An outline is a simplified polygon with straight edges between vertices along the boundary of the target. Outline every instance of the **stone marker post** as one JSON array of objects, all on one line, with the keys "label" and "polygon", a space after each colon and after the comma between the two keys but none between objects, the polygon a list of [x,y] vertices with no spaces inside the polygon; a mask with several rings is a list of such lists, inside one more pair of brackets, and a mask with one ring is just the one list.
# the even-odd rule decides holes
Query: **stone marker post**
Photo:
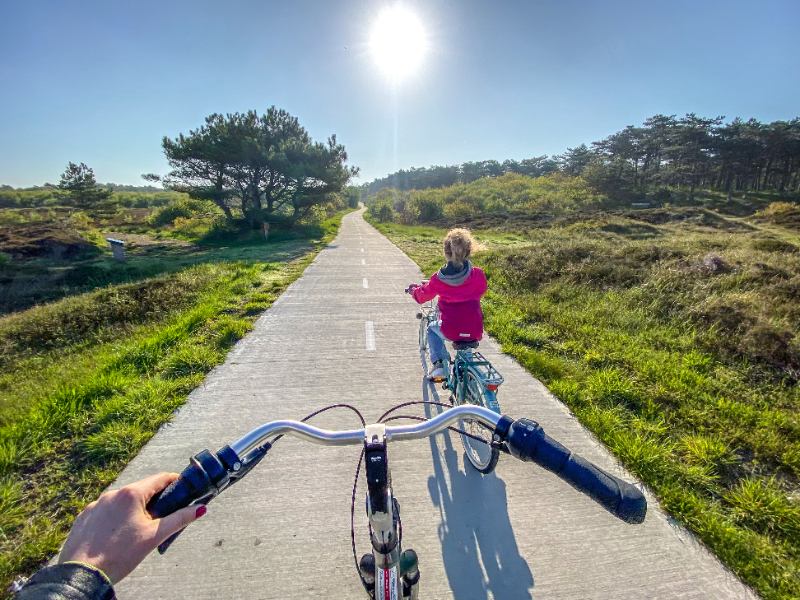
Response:
[{"label": "stone marker post", "polygon": [[116,239],[110,238],[105,239],[110,243],[112,250],[113,254],[113,258],[120,261],[125,260],[124,245],[124,241]]}]

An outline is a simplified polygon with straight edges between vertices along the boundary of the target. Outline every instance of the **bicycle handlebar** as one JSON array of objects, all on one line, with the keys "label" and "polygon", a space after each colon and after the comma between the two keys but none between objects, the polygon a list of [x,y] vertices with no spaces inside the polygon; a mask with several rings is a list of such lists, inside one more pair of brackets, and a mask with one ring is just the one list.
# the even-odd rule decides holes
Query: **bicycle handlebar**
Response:
[{"label": "bicycle handlebar", "polygon": [[[479,421],[493,429],[504,451],[523,461],[532,461],[557,475],[599,503],[617,517],[629,523],[640,523],[644,521],[647,508],[646,499],[639,489],[607,473],[579,456],[572,453],[547,435],[538,423],[525,419],[515,420],[505,415],[501,416],[486,408],[475,406],[460,406],[448,410],[426,421],[410,425],[390,426],[379,425],[387,442],[425,438],[444,430],[455,421],[467,418]],[[214,455],[205,450],[191,459],[190,464],[175,481],[148,503],[148,510],[155,518],[161,518],[195,502],[207,503],[222,491],[240,479],[264,457],[271,446],[267,439],[282,435],[289,435],[323,445],[362,445],[374,424],[358,430],[336,431],[324,430],[301,422],[284,420],[270,422],[253,430],[231,445],[225,447]],[[158,547],[162,555],[177,534]]]},{"label": "bicycle handlebar", "polygon": [[572,453],[562,445],[547,435],[538,423],[526,419],[512,420],[504,415],[498,427],[498,432],[505,438],[510,454],[523,461],[532,461],[554,473],[580,491],[589,496],[619,518],[629,523],[637,524],[643,522],[646,515],[647,505],[645,497],[639,489],[604,471],[585,459]]},{"label": "bicycle handlebar", "polygon": [[[255,429],[231,445],[232,449],[241,455],[257,447],[269,437],[280,435],[289,435],[324,445],[360,445],[364,443],[365,429],[342,431],[328,431],[298,421],[273,421]],[[489,409],[476,406],[459,406],[448,410],[426,421],[409,425],[385,426],[385,437],[387,441],[398,441],[424,438],[444,430],[453,422],[466,417],[470,417],[480,421],[491,428],[495,428],[502,417]]]}]

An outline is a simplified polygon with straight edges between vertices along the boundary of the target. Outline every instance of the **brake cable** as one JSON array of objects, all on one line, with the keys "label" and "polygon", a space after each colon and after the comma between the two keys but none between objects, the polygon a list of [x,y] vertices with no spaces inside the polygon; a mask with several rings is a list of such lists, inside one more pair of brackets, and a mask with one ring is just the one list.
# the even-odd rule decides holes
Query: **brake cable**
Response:
[{"label": "brake cable", "polygon": [[[366,422],[363,416],[359,410],[351,405],[345,404],[334,404],[323,408],[308,415],[300,421],[302,422],[306,422],[312,418],[328,410],[335,408],[348,408],[357,414],[363,426],[366,427]],[[284,436],[283,434],[277,436],[269,443],[273,444]]]}]

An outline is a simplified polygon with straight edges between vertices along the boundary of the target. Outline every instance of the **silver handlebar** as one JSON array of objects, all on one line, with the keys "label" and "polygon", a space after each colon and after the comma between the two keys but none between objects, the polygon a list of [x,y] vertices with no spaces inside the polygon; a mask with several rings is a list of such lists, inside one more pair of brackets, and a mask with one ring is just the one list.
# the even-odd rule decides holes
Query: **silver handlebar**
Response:
[{"label": "silver handlebar", "polygon": [[[230,446],[239,456],[243,456],[253,449],[261,445],[270,437],[280,435],[289,435],[323,445],[359,445],[364,443],[365,429],[341,431],[331,431],[318,428],[298,421],[282,420],[268,423],[253,430]],[[486,408],[475,406],[460,406],[448,410],[426,421],[411,425],[385,426],[385,437],[387,441],[398,441],[424,438],[439,432],[446,428],[453,422],[462,418],[471,417],[494,429],[502,416]]]}]

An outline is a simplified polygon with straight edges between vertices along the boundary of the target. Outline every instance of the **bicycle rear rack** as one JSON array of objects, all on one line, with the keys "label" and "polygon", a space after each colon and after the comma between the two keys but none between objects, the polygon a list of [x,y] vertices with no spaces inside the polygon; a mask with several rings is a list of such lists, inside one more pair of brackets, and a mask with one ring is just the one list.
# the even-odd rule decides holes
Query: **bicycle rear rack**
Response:
[{"label": "bicycle rear rack", "polygon": [[503,377],[494,367],[480,352],[472,351],[469,356],[469,365],[479,371],[482,377],[485,386],[492,391],[496,390],[504,381]]}]

